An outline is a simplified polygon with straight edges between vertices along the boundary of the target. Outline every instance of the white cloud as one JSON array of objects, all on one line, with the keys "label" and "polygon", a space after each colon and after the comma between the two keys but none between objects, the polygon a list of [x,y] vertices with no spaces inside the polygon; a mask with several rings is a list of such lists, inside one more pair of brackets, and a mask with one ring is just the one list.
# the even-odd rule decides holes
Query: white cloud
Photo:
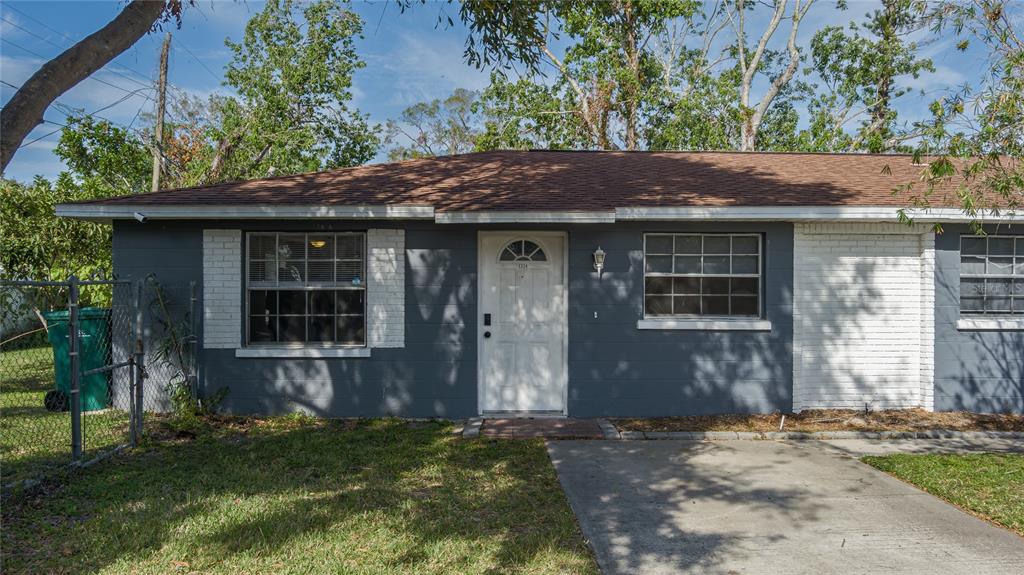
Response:
[{"label": "white cloud", "polygon": [[482,89],[488,84],[488,73],[468,66],[463,59],[463,47],[460,38],[435,32],[431,34],[429,40],[416,33],[408,32],[401,35],[386,53],[364,53],[368,67],[359,73],[368,80],[367,84],[379,84],[389,95],[383,98],[387,105],[405,107],[418,102],[446,96],[456,88]]},{"label": "white cloud", "polygon": [[935,72],[922,72],[918,78],[914,78],[909,76],[904,77],[900,80],[900,84],[916,91],[921,91],[927,94],[939,90],[955,89],[957,87],[962,85],[967,81],[967,77],[960,71],[944,64],[937,64],[935,67]]}]

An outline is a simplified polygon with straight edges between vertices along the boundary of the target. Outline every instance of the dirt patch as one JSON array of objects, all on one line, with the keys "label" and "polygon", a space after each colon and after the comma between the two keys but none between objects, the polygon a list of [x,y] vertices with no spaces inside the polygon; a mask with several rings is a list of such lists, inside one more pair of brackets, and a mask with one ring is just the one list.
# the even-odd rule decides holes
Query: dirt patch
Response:
[{"label": "dirt patch", "polygon": [[782,431],[814,432],[821,431],[920,431],[937,429],[963,431],[1024,431],[1024,415],[1002,414],[982,414],[967,412],[930,412],[919,409],[904,410],[886,410],[869,412],[853,410],[807,410],[797,414],[769,414],[727,415],[612,419],[613,423],[622,431],[660,432],[665,431],[745,431],[758,432],[779,431],[785,417]]}]

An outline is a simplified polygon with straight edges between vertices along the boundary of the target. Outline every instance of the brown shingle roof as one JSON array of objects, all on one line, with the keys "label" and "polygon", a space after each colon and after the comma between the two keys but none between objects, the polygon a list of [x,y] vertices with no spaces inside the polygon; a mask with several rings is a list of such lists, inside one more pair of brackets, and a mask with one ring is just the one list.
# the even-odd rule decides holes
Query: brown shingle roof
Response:
[{"label": "brown shingle roof", "polygon": [[921,166],[913,165],[911,156],[895,155],[714,152],[625,152],[494,151],[362,166],[321,172],[158,192],[83,202],[104,205],[431,205],[437,212],[496,210],[611,210],[617,207],[690,206],[905,206],[907,199],[891,195],[894,187],[920,179]]}]

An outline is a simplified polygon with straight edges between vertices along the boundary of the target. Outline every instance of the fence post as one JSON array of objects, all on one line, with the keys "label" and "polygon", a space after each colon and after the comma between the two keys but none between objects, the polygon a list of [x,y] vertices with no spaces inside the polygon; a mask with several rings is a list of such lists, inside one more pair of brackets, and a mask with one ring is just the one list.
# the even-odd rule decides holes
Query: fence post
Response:
[{"label": "fence post", "polygon": [[197,290],[196,281],[191,281],[189,285],[190,289],[189,319],[190,325],[189,327],[191,340],[190,343],[189,365],[187,366],[189,383],[193,399],[199,398],[197,368],[198,359],[197,354],[198,341],[197,343],[197,320],[196,316]]},{"label": "fence post", "polygon": [[138,438],[135,423],[137,408],[135,396],[138,383],[136,364],[134,339],[136,318],[133,312],[137,307],[132,283],[115,284],[115,290],[119,287],[126,288],[133,293],[124,295],[125,300],[123,304],[130,315],[128,334],[124,334],[124,344],[129,363],[128,371],[129,375],[129,424],[130,446],[134,448],[138,446]]},{"label": "fence post", "polygon": [[132,425],[135,429],[136,438],[141,439],[143,435],[144,389],[145,373],[144,369],[143,324],[143,280],[137,280],[134,309],[135,315],[134,367],[136,384],[135,389],[135,410],[132,415],[133,420]]},{"label": "fence post", "polygon": [[69,340],[68,345],[70,364],[70,396],[72,448],[72,461],[78,463],[81,459],[83,450],[82,435],[80,384],[80,367],[78,325],[79,286],[77,277],[73,275],[68,278],[69,294],[69,311],[68,334]]}]

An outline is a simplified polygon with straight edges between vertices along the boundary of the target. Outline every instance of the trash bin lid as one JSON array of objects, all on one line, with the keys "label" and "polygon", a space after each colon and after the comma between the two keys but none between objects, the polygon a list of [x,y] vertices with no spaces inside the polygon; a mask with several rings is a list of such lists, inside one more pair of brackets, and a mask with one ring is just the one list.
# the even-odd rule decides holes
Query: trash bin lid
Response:
[{"label": "trash bin lid", "polygon": [[[109,316],[111,310],[108,308],[86,307],[79,309],[78,319],[103,319]],[[69,321],[70,313],[66,308],[61,310],[53,310],[41,313],[47,323],[65,321]]]}]

